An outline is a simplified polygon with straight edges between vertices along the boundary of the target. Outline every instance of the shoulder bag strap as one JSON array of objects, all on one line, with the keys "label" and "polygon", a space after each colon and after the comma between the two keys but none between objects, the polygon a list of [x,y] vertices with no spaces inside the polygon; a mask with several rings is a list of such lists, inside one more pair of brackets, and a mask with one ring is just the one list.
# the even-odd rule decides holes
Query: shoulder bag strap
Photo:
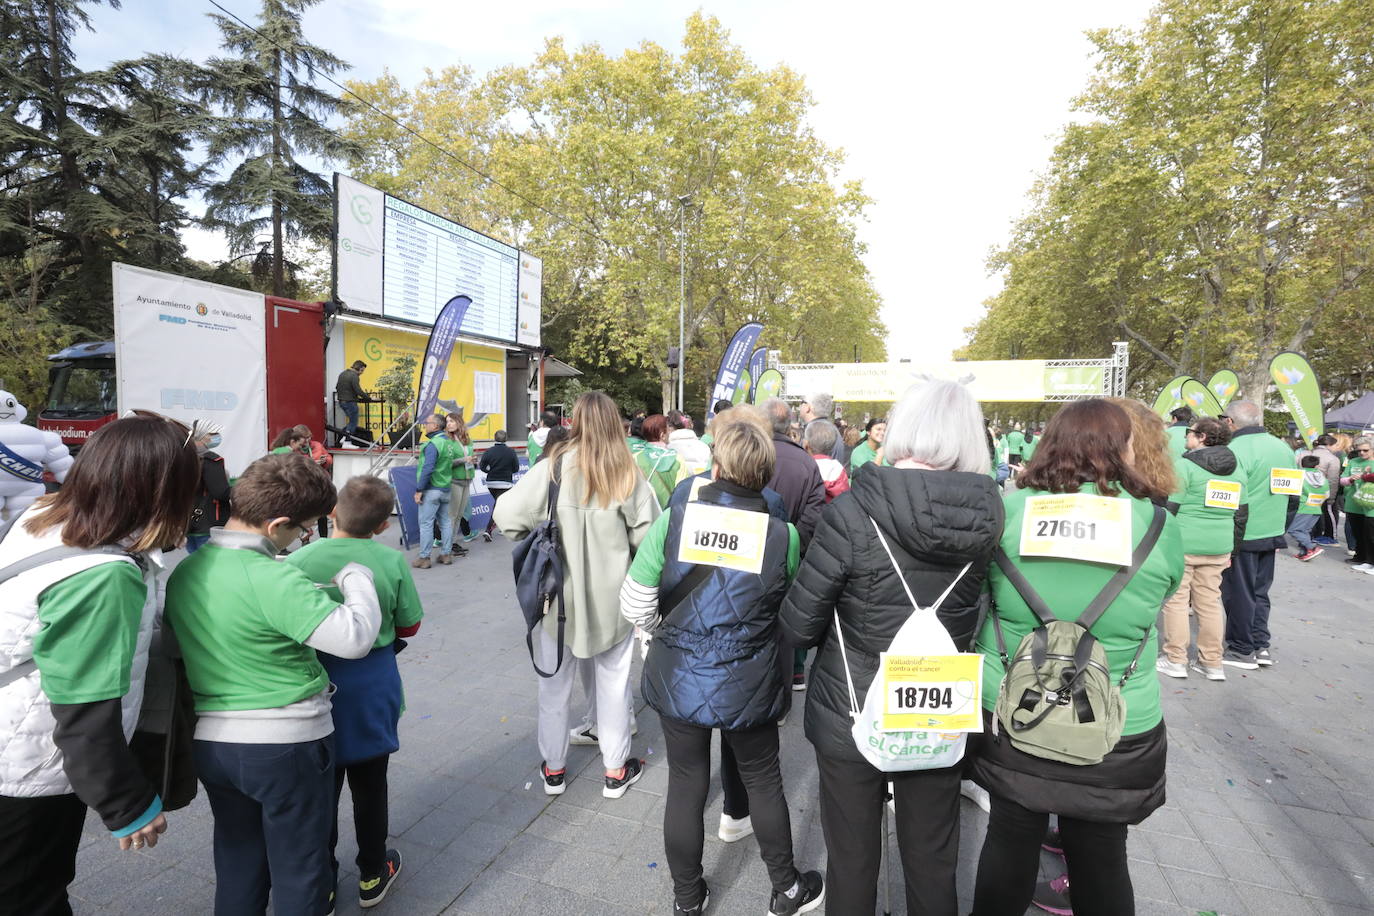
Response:
[{"label": "shoulder bag strap", "polygon": [[1101,617],[1140,569],[1160,537],[1166,518],[1166,510],[1155,504],[1152,520],[1144,536],[1134,550],[1130,565],[1119,569],[1108,581],[1103,588],[1078,618],[1077,622],[1086,629],[1090,629]]},{"label": "shoulder bag strap", "polygon": [[[920,606],[913,594],[877,522],[870,517],[870,521],[893,567],[914,610],[921,610]],[[955,578],[945,590],[929,608],[932,612],[938,610],[953,589],[962,579],[971,567],[971,561],[963,567]]]},{"label": "shoulder bag strap", "polygon": [[851,710],[851,718],[856,719],[862,714],[853,682],[842,633],[841,622],[837,610],[834,613],[835,630],[841,653]]},{"label": "shoulder bag strap", "polygon": [[[557,625],[557,651],[555,665],[552,672],[546,674],[535,664],[536,673],[544,677],[552,677],[562,669],[565,651],[566,614],[564,592],[565,584],[561,580],[564,573],[560,572],[560,582],[556,599],[558,608]],[[548,518],[555,542],[561,555],[561,538],[556,517],[556,508],[560,491],[560,484],[557,479],[562,465],[563,455],[560,455],[551,469],[548,494]],[[533,657],[532,632],[527,634],[527,640]]]},{"label": "shoulder bag strap", "polygon": [[1031,585],[1020,570],[1015,566],[1002,548],[998,546],[994,552],[994,559],[1003,574],[1019,594],[1042,625],[1046,625],[1058,619],[1052,611]]}]

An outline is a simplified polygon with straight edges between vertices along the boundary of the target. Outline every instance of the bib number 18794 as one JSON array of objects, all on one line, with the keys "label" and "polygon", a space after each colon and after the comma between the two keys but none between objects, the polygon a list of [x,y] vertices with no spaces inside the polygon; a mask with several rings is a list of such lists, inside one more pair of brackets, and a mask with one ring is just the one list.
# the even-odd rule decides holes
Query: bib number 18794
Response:
[{"label": "bib number 18794", "polygon": [[948,711],[954,708],[954,691],[951,685],[912,686],[899,684],[893,687],[894,701],[893,705],[900,711],[926,710],[935,711]]}]

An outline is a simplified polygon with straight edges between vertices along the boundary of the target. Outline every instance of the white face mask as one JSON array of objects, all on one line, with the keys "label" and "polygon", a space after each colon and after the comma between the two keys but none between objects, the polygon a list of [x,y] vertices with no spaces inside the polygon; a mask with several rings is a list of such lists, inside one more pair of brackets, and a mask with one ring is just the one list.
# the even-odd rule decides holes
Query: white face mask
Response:
[{"label": "white face mask", "polygon": [[206,441],[206,449],[212,449],[217,448],[222,442],[222,437],[217,434],[210,436]]}]

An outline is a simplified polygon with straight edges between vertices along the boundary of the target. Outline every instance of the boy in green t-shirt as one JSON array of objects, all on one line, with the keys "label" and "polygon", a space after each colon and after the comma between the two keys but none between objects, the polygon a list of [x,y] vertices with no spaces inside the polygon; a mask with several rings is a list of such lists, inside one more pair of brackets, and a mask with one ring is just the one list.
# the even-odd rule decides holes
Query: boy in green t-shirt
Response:
[{"label": "boy in green t-shirt", "polygon": [[387,768],[390,755],[400,748],[397,727],[403,708],[403,694],[396,656],[405,643],[397,637],[411,637],[418,631],[423,613],[418,593],[403,554],[372,539],[388,528],[395,497],[389,484],[369,475],[352,477],[340,491],[334,513],[335,528],[331,537],[296,551],[287,559],[315,582],[327,583],[350,562],[370,568],[381,611],[381,625],[371,652],[361,659],[346,659],[322,652],[318,655],[336,689],[332,698],[335,744],[335,824],[329,843],[336,876],[337,804],[346,777],[350,787],[358,852],[360,906],[367,908],[380,902],[401,870],[401,852],[385,847],[388,831],[388,797]]},{"label": "boy in green t-shirt", "polygon": [[1298,542],[1299,550],[1295,555],[1298,560],[1309,561],[1324,552],[1323,548],[1315,543],[1311,534],[1321,515],[1323,505],[1329,494],[1329,482],[1325,474],[1319,468],[1319,458],[1313,454],[1302,456],[1300,463],[1304,471],[1302,491],[1297,510],[1285,533]]},{"label": "boy in green t-shirt", "polygon": [[333,786],[334,748],[328,677],[315,650],[355,659],[367,655],[377,638],[381,615],[369,568],[349,562],[333,577],[343,602],[320,589],[299,569],[275,557],[334,507],[335,495],[330,476],[303,454],[282,454],[263,457],[249,466],[233,489],[231,515],[225,527],[212,529],[209,543],[181,562],[169,578],[164,617],[180,643],[198,717],[194,745],[195,764],[214,814],[215,913],[265,913],[269,891],[277,913],[316,914],[332,909],[333,884],[328,845],[334,810]]}]

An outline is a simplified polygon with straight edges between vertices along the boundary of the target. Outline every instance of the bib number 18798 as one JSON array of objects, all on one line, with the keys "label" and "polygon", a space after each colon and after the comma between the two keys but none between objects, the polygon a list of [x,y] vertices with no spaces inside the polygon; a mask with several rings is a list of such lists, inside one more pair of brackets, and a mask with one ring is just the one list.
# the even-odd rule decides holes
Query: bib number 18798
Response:
[{"label": "bib number 18798", "polygon": [[693,541],[695,546],[708,549],[735,551],[739,550],[739,535],[718,531],[698,529],[694,534]]}]

